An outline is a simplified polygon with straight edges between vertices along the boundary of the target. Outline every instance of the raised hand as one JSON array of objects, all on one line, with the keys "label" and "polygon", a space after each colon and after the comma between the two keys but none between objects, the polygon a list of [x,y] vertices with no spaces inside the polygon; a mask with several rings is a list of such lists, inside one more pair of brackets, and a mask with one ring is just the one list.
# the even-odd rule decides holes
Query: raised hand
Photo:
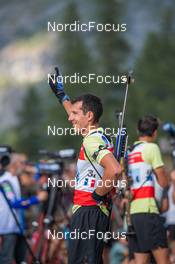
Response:
[{"label": "raised hand", "polygon": [[69,96],[65,94],[64,89],[63,83],[62,81],[62,77],[58,67],[55,67],[55,71],[56,73],[55,78],[55,82],[53,82],[54,76],[55,75],[51,75],[51,77],[49,79],[49,84],[53,92],[56,96],[61,104],[66,100],[70,100]]}]

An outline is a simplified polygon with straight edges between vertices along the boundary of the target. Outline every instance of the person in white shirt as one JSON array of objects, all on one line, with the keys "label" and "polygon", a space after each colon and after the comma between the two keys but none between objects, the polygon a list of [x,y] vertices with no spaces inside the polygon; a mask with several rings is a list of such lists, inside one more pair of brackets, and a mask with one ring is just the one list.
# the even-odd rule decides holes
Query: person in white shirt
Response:
[{"label": "person in white shirt", "polygon": [[[5,198],[3,194],[3,191],[10,202],[11,201],[22,198],[21,197],[21,195],[19,182],[17,177],[12,175],[11,173],[4,170],[1,169],[3,169],[1,163],[0,166],[0,188],[1,186],[0,193],[0,226],[0,235],[1,239],[0,256],[0,263],[9,264],[13,263],[14,251],[17,236],[20,232],[20,231]],[[13,209],[14,213],[15,213],[18,220],[19,220],[19,210],[17,209]]]},{"label": "person in white shirt", "polygon": [[165,217],[166,215],[166,224],[168,228],[169,234],[170,241],[171,240],[175,240],[175,171],[174,169],[171,173],[170,178],[171,176],[171,183],[168,191],[169,207],[168,212],[167,210]]}]

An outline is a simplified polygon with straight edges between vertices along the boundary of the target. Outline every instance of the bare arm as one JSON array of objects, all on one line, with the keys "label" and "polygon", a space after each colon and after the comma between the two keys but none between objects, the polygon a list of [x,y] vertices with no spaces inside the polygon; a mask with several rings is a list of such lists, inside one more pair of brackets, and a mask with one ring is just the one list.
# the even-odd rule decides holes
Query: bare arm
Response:
[{"label": "bare arm", "polygon": [[100,165],[104,168],[104,172],[102,180],[102,184],[96,188],[95,192],[99,195],[102,196],[106,195],[114,186],[114,182],[116,185],[117,180],[118,180],[120,175],[122,171],[122,169],[120,165],[115,158],[111,152],[103,157],[100,163]]},{"label": "bare arm", "polygon": [[168,187],[169,182],[168,180],[168,176],[165,170],[164,166],[154,169],[154,172],[156,176],[157,180],[159,184],[162,188]]},{"label": "bare arm", "polygon": [[174,204],[175,202],[175,171],[174,169],[171,173],[170,178],[171,176],[171,183],[173,186],[173,198],[172,196]]},{"label": "bare arm", "polygon": [[173,201],[175,204],[175,182],[173,182]]},{"label": "bare arm", "polygon": [[162,199],[162,204],[161,205],[160,212],[162,213],[167,211],[169,207],[169,202],[168,197],[166,197]]}]

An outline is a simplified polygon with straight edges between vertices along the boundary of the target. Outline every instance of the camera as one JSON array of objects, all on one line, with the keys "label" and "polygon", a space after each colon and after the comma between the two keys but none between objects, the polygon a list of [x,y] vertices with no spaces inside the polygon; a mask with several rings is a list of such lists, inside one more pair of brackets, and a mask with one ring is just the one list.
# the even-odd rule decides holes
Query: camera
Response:
[{"label": "camera", "polygon": [[40,150],[39,153],[41,155],[46,156],[50,158],[57,159],[62,159],[60,160],[67,159],[74,159],[76,157],[76,153],[74,149],[62,149],[64,150],[54,151]]},{"label": "camera", "polygon": [[175,169],[175,124],[169,122],[165,122],[167,123],[164,123],[162,127],[163,131],[167,132],[170,137],[170,143],[173,148],[172,153],[173,165]]},{"label": "camera", "polygon": [[164,131],[168,133],[170,137],[175,139],[175,124],[167,122],[168,123],[164,123],[162,127],[163,131]]},{"label": "camera", "polygon": [[64,150],[55,151],[39,150],[39,155],[42,156],[46,157],[47,158],[41,161],[40,159],[38,162],[32,162],[28,161],[27,160],[26,165],[29,165],[35,168],[36,173],[35,174],[35,179],[37,180],[43,175],[51,176],[52,175],[61,175],[63,171],[64,165],[64,161],[66,160],[70,160],[75,159],[76,155],[76,153],[74,149],[62,149]]},{"label": "camera", "polygon": [[9,146],[0,146],[0,166],[1,164],[2,168],[5,168],[8,164],[9,166],[10,160],[10,155],[12,152],[12,148]]},{"label": "camera", "polygon": [[62,170],[62,164],[60,163],[55,162],[51,162],[47,161],[48,162],[40,162],[36,164],[36,167],[38,171],[38,173],[43,174],[49,175],[56,174],[60,173]]},{"label": "camera", "polygon": [[71,160],[75,158],[76,157],[76,153],[74,149],[63,149],[65,150],[54,151],[40,150],[39,153],[40,155],[45,156],[50,159],[52,159],[51,161],[49,160],[48,159],[46,163],[41,163],[41,161],[38,165],[38,168],[41,173],[50,174],[55,174],[53,173],[61,174],[63,169],[63,160]]}]

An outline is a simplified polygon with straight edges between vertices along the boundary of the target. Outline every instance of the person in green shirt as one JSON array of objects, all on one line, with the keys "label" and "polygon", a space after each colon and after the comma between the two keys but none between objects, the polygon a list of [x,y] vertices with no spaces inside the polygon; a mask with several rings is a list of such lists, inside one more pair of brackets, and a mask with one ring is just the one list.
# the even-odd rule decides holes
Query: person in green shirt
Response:
[{"label": "person in green shirt", "polygon": [[159,146],[154,142],[157,136],[157,132],[159,124],[158,119],[151,115],[146,115],[139,120],[137,128],[139,136],[138,140],[134,143],[128,156],[128,173],[132,180],[131,190],[133,197],[130,206],[131,223],[135,234],[129,238],[129,246],[131,251],[134,252],[135,263],[142,264],[150,263],[150,259],[151,253],[154,257],[154,258],[158,264],[169,264],[166,232],[163,226],[156,200],[155,191],[155,178],[160,186],[165,189],[168,185],[168,177],[165,170],[160,151]]}]

